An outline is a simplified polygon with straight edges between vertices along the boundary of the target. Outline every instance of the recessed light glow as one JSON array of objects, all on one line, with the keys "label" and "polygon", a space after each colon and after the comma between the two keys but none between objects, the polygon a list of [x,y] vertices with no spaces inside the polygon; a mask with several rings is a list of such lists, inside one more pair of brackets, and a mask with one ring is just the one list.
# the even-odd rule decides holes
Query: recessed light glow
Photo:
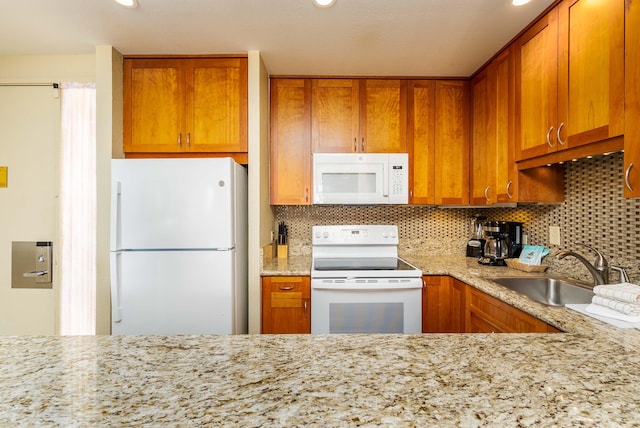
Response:
[{"label": "recessed light glow", "polygon": [[515,6],[520,6],[526,4],[530,2],[530,0],[512,0],[512,4]]},{"label": "recessed light glow", "polygon": [[138,6],[137,0],[115,0],[117,3],[125,7],[130,8],[134,8]]},{"label": "recessed light glow", "polygon": [[318,7],[325,8],[327,8],[332,6],[335,4],[336,0],[313,0],[314,5]]}]

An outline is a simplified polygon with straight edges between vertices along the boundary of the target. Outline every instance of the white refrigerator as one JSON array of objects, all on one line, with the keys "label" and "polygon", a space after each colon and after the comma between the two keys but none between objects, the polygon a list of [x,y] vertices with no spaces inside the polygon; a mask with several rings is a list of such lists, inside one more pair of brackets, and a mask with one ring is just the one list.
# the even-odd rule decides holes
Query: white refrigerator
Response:
[{"label": "white refrigerator", "polygon": [[245,169],[229,158],[172,159],[118,159],[112,161],[112,179],[110,255],[112,330],[113,335],[235,334],[247,333],[247,174]]}]

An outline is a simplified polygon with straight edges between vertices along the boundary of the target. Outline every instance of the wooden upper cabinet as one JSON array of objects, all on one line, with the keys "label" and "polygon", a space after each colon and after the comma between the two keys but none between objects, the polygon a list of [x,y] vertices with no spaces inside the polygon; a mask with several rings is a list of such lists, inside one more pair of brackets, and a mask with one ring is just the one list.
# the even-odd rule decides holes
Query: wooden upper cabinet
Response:
[{"label": "wooden upper cabinet", "polygon": [[216,152],[237,153],[247,152],[247,58],[185,58],[165,59],[125,58],[124,63],[124,153],[174,153],[189,152],[212,153]]},{"label": "wooden upper cabinet", "polygon": [[186,89],[186,125],[188,150],[199,152],[247,152],[247,61],[243,59],[189,59],[185,67]]},{"label": "wooden upper cabinet", "polygon": [[435,82],[435,204],[469,204],[469,85],[467,81],[444,80]]},{"label": "wooden upper cabinet", "polygon": [[470,82],[471,110],[471,131],[470,184],[470,202],[474,205],[488,205],[496,202],[496,175],[497,169],[508,166],[497,164],[496,118],[495,97],[491,90],[493,86],[491,81],[494,76],[490,72],[490,68],[485,68]]},{"label": "wooden upper cabinet", "polygon": [[626,48],[625,67],[625,94],[626,98],[624,142],[624,162],[625,196],[631,198],[640,197],[640,3],[636,1],[626,0],[626,27],[625,44]]},{"label": "wooden upper cabinet", "polygon": [[506,49],[471,81],[471,118],[470,200],[473,205],[485,205],[497,203],[510,203],[517,202],[517,173],[513,143],[514,125],[514,71],[512,49]]},{"label": "wooden upper cabinet", "polygon": [[361,81],[360,102],[360,151],[374,153],[407,153],[406,133],[407,98],[407,80],[379,80],[367,79]]},{"label": "wooden upper cabinet", "polygon": [[527,159],[564,149],[572,148],[621,135],[624,131],[624,0],[612,0],[597,2],[586,0],[565,0],[547,14],[516,41],[517,117],[518,160]]},{"label": "wooden upper cabinet", "polygon": [[307,79],[271,79],[270,157],[270,204],[275,205],[311,205],[311,81]]},{"label": "wooden upper cabinet", "polygon": [[131,59],[124,59],[124,115],[123,119],[124,135],[124,152],[178,152],[182,151],[180,139],[185,127],[184,117],[185,97],[184,74],[181,60]]},{"label": "wooden upper cabinet", "polygon": [[560,130],[558,143],[563,140],[565,149],[622,135],[624,131],[624,0],[593,1],[589,0],[566,0],[559,5],[558,16],[559,29],[558,94],[558,119],[560,124],[565,123],[564,129]]},{"label": "wooden upper cabinet", "polygon": [[407,135],[407,141],[409,157],[409,204],[434,204],[435,181],[435,80],[414,80],[408,82]]},{"label": "wooden upper cabinet", "polygon": [[312,149],[314,153],[319,152],[334,153],[353,152],[358,151],[357,143],[359,135],[359,81],[347,79],[312,79]]},{"label": "wooden upper cabinet", "polygon": [[515,158],[515,71],[513,49],[509,48],[495,59],[489,67],[490,81],[489,91],[495,101],[495,122],[496,157],[497,165],[495,179],[495,197],[497,203],[512,203],[518,201],[518,173]]},{"label": "wooden upper cabinet", "polygon": [[516,102],[517,160],[524,159],[545,154],[556,150],[554,130],[558,126],[557,117],[557,51],[558,29],[557,20],[558,14],[557,7],[542,18],[516,41],[516,83],[517,97]]},{"label": "wooden upper cabinet", "polygon": [[406,136],[406,80],[346,79],[312,79],[312,144],[313,152],[338,153],[349,152],[392,153],[407,153]]}]

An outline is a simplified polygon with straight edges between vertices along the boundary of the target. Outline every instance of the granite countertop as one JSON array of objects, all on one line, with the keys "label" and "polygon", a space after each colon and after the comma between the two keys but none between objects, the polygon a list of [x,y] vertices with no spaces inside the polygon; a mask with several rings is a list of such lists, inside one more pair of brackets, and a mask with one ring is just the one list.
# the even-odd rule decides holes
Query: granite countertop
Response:
[{"label": "granite countertop", "polygon": [[[640,332],[634,329],[618,329],[564,308],[552,308],[532,302],[483,278],[486,268],[470,264],[463,257],[439,258],[415,256],[406,258],[427,273],[453,276],[545,319],[569,333],[557,334],[300,335],[185,336],[0,337],[0,426],[403,426],[640,426]],[[299,263],[289,258],[287,270],[264,270],[264,274],[304,274]],[[492,275],[513,274],[508,268],[489,268]]]}]

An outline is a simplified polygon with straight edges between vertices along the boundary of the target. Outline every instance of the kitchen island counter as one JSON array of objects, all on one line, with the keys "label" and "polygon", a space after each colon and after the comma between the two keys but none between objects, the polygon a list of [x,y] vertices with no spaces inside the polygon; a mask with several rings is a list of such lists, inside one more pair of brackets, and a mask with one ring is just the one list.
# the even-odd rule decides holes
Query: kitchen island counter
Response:
[{"label": "kitchen island counter", "polygon": [[640,354],[595,337],[573,334],[444,334],[436,335],[299,335],[187,336],[0,337],[0,426],[192,426],[213,425],[236,426],[481,426],[630,426],[640,424]]}]

